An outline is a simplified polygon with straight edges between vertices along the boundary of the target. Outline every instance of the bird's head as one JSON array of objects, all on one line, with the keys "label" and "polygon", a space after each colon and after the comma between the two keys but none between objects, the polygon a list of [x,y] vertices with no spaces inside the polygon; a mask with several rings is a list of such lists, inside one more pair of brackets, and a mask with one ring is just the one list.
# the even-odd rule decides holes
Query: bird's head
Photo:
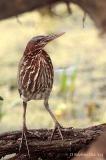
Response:
[{"label": "bird's head", "polygon": [[53,34],[45,36],[40,35],[40,36],[33,37],[29,42],[27,46],[29,50],[33,50],[34,51],[38,50],[42,50],[46,45],[47,44],[57,38],[63,35],[65,32],[64,32],[57,34]]}]

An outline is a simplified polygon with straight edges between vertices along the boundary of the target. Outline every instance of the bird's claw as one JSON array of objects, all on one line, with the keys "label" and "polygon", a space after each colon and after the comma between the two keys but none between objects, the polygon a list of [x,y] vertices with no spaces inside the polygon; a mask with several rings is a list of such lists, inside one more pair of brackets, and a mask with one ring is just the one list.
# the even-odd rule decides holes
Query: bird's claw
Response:
[{"label": "bird's claw", "polygon": [[25,127],[22,132],[22,135],[20,144],[19,149],[19,153],[20,153],[22,148],[23,142],[25,139],[25,144],[26,146],[29,159],[30,159],[30,155],[29,148],[28,144],[27,135],[26,135],[28,131]]},{"label": "bird's claw", "polygon": [[34,131],[29,131],[28,129],[27,133],[30,135],[35,136],[33,137],[37,136],[35,137],[40,138],[40,135],[36,133],[32,132]]},{"label": "bird's claw", "polygon": [[64,137],[63,139],[62,129],[63,131],[64,129],[60,124],[56,123],[55,127],[50,138],[50,141],[52,141],[56,131],[57,129],[59,134],[60,136],[60,137],[63,141]]}]

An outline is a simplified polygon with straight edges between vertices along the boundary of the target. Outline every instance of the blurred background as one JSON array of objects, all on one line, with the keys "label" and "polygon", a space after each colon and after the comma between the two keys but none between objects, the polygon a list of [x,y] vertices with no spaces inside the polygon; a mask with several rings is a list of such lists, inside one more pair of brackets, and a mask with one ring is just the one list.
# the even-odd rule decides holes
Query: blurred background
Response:
[{"label": "blurred background", "polygon": [[[61,124],[66,127],[72,126],[75,127],[87,127],[87,126],[106,122],[106,75],[105,77],[106,69],[106,49],[105,40],[100,38],[96,28],[93,23],[87,15],[86,16],[84,24],[83,25],[84,13],[77,7],[73,5],[72,6],[73,15],[69,15],[67,12],[66,5],[61,4],[55,7],[55,14],[48,12],[47,8],[41,10],[23,14],[16,18],[13,18],[6,20],[0,22],[0,29],[1,33],[0,42],[0,99],[0,132],[8,131],[12,130],[21,129],[22,125],[22,114],[23,110],[22,105],[22,101],[19,96],[17,88],[17,70],[19,61],[24,51],[25,47],[27,43],[33,36],[54,33],[63,31],[67,32],[63,36],[47,45],[45,48],[48,52],[52,60],[54,66],[55,74],[54,86],[49,100],[50,106],[52,110]],[[27,118],[27,123],[29,128],[52,128],[54,124],[50,116],[45,109],[42,101],[31,101],[28,103]]]}]

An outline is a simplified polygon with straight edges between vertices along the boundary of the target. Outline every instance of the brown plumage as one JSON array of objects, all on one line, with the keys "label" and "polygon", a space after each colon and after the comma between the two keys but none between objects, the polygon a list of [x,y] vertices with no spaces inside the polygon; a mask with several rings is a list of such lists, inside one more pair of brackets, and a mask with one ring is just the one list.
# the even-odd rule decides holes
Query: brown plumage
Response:
[{"label": "brown plumage", "polygon": [[26,135],[27,130],[26,123],[26,114],[27,102],[31,100],[44,100],[44,105],[48,112],[49,112],[55,123],[55,128],[53,133],[52,136],[53,137],[55,131],[57,128],[62,139],[63,137],[61,131],[61,127],[59,123],[49,108],[49,104],[48,101],[53,84],[53,80],[54,74],[52,62],[49,56],[45,50],[43,49],[47,43],[63,35],[65,33],[62,33],[58,34],[54,34],[46,36],[41,36],[33,37],[28,43],[19,64],[18,75],[18,89],[21,97],[23,101],[23,110],[24,108],[23,117],[23,124],[22,139],[20,147],[21,150],[23,139],[25,138],[28,154],[29,156],[29,150]]},{"label": "brown plumage", "polygon": [[[53,68],[51,60],[47,53],[43,50],[37,51],[37,53],[34,52],[30,50],[29,52],[26,50],[23,57],[22,58],[20,62],[19,69],[19,80],[18,78],[19,90],[20,96],[22,97],[23,101],[27,102],[28,101],[34,99],[44,99],[48,97],[49,97],[52,88],[53,82],[53,77],[54,73],[53,72]],[[31,42],[28,44],[32,43],[34,42]]]}]

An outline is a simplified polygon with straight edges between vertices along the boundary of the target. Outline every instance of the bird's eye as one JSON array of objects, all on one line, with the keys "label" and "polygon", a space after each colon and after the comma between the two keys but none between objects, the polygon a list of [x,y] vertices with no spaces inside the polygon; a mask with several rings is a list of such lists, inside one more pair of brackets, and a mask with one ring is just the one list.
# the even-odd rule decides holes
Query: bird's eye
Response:
[{"label": "bird's eye", "polygon": [[37,43],[40,43],[41,41],[42,40],[37,40]]}]

